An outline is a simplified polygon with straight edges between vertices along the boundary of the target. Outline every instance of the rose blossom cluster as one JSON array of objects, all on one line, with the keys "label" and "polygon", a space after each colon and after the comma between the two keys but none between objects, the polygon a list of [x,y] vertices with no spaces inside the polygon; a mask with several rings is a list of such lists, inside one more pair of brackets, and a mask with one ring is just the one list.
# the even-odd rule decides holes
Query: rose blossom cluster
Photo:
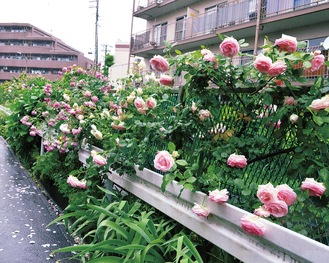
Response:
[{"label": "rose blossom cluster", "polygon": [[266,56],[262,54],[259,54],[256,58],[254,62],[254,66],[258,71],[263,72],[270,76],[274,77],[279,75],[285,72],[287,67],[284,61],[283,60],[279,60],[273,63],[271,58]]},{"label": "rose blossom cluster", "polygon": [[[265,73],[270,76],[274,77],[279,75],[285,72],[287,68],[287,66],[283,60],[280,60],[273,62],[271,58],[263,54],[259,54],[256,58],[254,62],[254,67],[259,71]],[[276,40],[274,44],[274,45],[278,47],[280,52],[284,52],[291,53],[295,52],[297,49],[297,45],[298,43],[296,38],[291,36],[285,35],[283,34],[281,38]]]},{"label": "rose blossom cluster", "polygon": [[254,210],[254,214],[263,217],[267,217],[271,215],[277,217],[281,217],[285,216],[288,212],[288,207],[293,204],[296,200],[297,196],[293,189],[286,184],[282,184],[275,187],[270,183],[264,185],[259,185],[258,187],[257,196],[264,205]]}]

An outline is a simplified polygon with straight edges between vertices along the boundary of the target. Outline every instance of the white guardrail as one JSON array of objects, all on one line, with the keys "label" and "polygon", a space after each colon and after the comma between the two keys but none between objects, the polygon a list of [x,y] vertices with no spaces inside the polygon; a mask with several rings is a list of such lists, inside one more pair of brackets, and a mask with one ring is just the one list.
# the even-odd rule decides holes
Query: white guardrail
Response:
[{"label": "white guardrail", "polygon": [[[321,243],[264,219],[261,219],[267,229],[263,237],[252,236],[244,232],[240,226],[240,220],[243,215],[250,213],[234,206],[229,204],[218,204],[209,201],[206,194],[201,192],[194,192],[184,189],[179,197],[182,187],[177,182],[173,182],[168,185],[165,192],[161,191],[162,175],[147,169],[141,171],[136,167],[136,175],[120,175],[115,172],[110,172],[108,176],[109,180],[125,190],[141,199],[188,228],[199,235],[240,260],[247,263],[286,262],[301,262],[324,263],[329,262],[329,247]],[[192,212],[193,203],[203,204],[209,209],[210,215],[206,218],[199,217]],[[90,150],[80,149],[79,156],[79,160],[86,165],[86,160],[90,155]],[[91,148],[97,151],[101,151],[101,149],[95,148]]]}]

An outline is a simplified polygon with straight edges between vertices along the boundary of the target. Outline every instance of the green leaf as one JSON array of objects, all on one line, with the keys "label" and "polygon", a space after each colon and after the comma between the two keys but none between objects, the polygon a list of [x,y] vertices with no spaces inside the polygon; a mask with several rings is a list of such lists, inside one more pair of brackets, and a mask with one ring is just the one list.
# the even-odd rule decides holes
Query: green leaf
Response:
[{"label": "green leaf", "polygon": [[176,150],[176,147],[174,143],[173,142],[169,142],[168,145],[168,149],[170,153],[171,153]]},{"label": "green leaf", "polygon": [[101,222],[97,228],[97,231],[99,231],[101,227],[106,227],[114,229],[116,232],[123,236],[124,239],[128,239],[128,234],[127,230],[126,230],[122,227],[109,219],[106,220]]},{"label": "green leaf", "polygon": [[320,126],[321,126],[325,123],[329,123],[329,116],[323,116],[323,117],[321,116],[313,115],[313,119],[316,124]]},{"label": "green leaf", "polygon": [[304,61],[303,63],[303,67],[306,68],[311,68],[312,65],[310,61]]},{"label": "green leaf", "polygon": [[181,166],[187,166],[188,164],[185,160],[181,159],[180,160],[176,160],[176,164],[180,165]]},{"label": "green leaf", "polygon": [[119,257],[111,256],[104,256],[104,257],[93,259],[87,262],[90,263],[122,263],[123,261],[123,259]]},{"label": "green leaf", "polygon": [[149,243],[154,239],[150,233],[148,232],[146,228],[136,224],[136,222],[132,222],[128,220],[124,219],[122,221],[130,228],[137,232],[138,233]]},{"label": "green leaf", "polygon": [[194,177],[190,177],[186,179],[185,182],[188,183],[194,183],[197,179]]}]

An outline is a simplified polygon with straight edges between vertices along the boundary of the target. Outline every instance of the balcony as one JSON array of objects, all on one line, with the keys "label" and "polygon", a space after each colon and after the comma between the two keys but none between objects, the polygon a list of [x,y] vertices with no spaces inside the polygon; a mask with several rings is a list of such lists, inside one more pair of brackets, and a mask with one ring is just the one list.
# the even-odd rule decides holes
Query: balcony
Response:
[{"label": "balcony", "polygon": [[[219,5],[216,11],[205,13],[195,16],[186,18],[173,23],[163,24],[133,35],[131,53],[138,56],[149,57],[162,52],[164,45],[164,41],[171,43],[176,43],[176,48],[186,52],[202,45],[206,45],[218,44],[218,33],[234,35],[234,37],[239,39],[254,36],[255,32],[257,16],[257,1],[244,0],[243,1]],[[262,35],[268,35],[274,32],[282,32],[289,24],[289,28],[308,26],[324,23],[328,21],[329,13],[329,0],[296,0],[292,1],[284,0],[268,0],[262,2],[260,13],[260,23],[262,27]],[[150,10],[150,12],[156,15],[157,6],[155,1],[149,1],[149,5],[144,8]],[[163,8],[170,5],[173,1],[170,0],[164,1],[159,5]],[[176,7],[181,1],[175,1]],[[250,6],[251,2],[255,6]]]},{"label": "balcony", "polygon": [[198,2],[201,0],[137,0],[134,9],[134,17],[136,17],[148,20],[162,15],[165,14],[172,12],[172,10],[180,9]]}]

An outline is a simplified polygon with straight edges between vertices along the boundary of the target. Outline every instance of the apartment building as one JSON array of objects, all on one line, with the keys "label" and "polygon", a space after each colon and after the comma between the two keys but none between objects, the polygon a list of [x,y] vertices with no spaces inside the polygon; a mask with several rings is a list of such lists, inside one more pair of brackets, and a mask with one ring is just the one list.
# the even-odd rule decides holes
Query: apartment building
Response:
[{"label": "apartment building", "polygon": [[83,55],[83,53],[69,46],[59,39],[44,31],[28,23],[0,23],[0,82],[10,80],[14,77],[18,77],[24,72],[29,75],[41,75],[52,81],[61,77],[58,73],[63,67],[71,66],[75,64],[85,69],[89,69],[93,67],[94,62]]},{"label": "apartment building", "polygon": [[[273,42],[284,34],[294,36],[300,41],[306,41],[309,51],[320,49],[328,59],[328,51],[321,45],[329,35],[328,25],[329,21],[329,0],[208,0],[135,0],[133,16],[147,20],[147,30],[132,35],[131,55],[142,56],[147,61],[156,54],[163,54],[164,42],[175,43],[175,48],[185,52],[197,49],[203,45],[215,53],[219,52],[218,48],[220,41],[217,34],[232,36],[237,39],[245,39],[249,46],[241,50],[254,55],[260,52],[260,48],[263,44],[266,36]],[[321,74],[329,75],[327,68],[323,66]]]}]

